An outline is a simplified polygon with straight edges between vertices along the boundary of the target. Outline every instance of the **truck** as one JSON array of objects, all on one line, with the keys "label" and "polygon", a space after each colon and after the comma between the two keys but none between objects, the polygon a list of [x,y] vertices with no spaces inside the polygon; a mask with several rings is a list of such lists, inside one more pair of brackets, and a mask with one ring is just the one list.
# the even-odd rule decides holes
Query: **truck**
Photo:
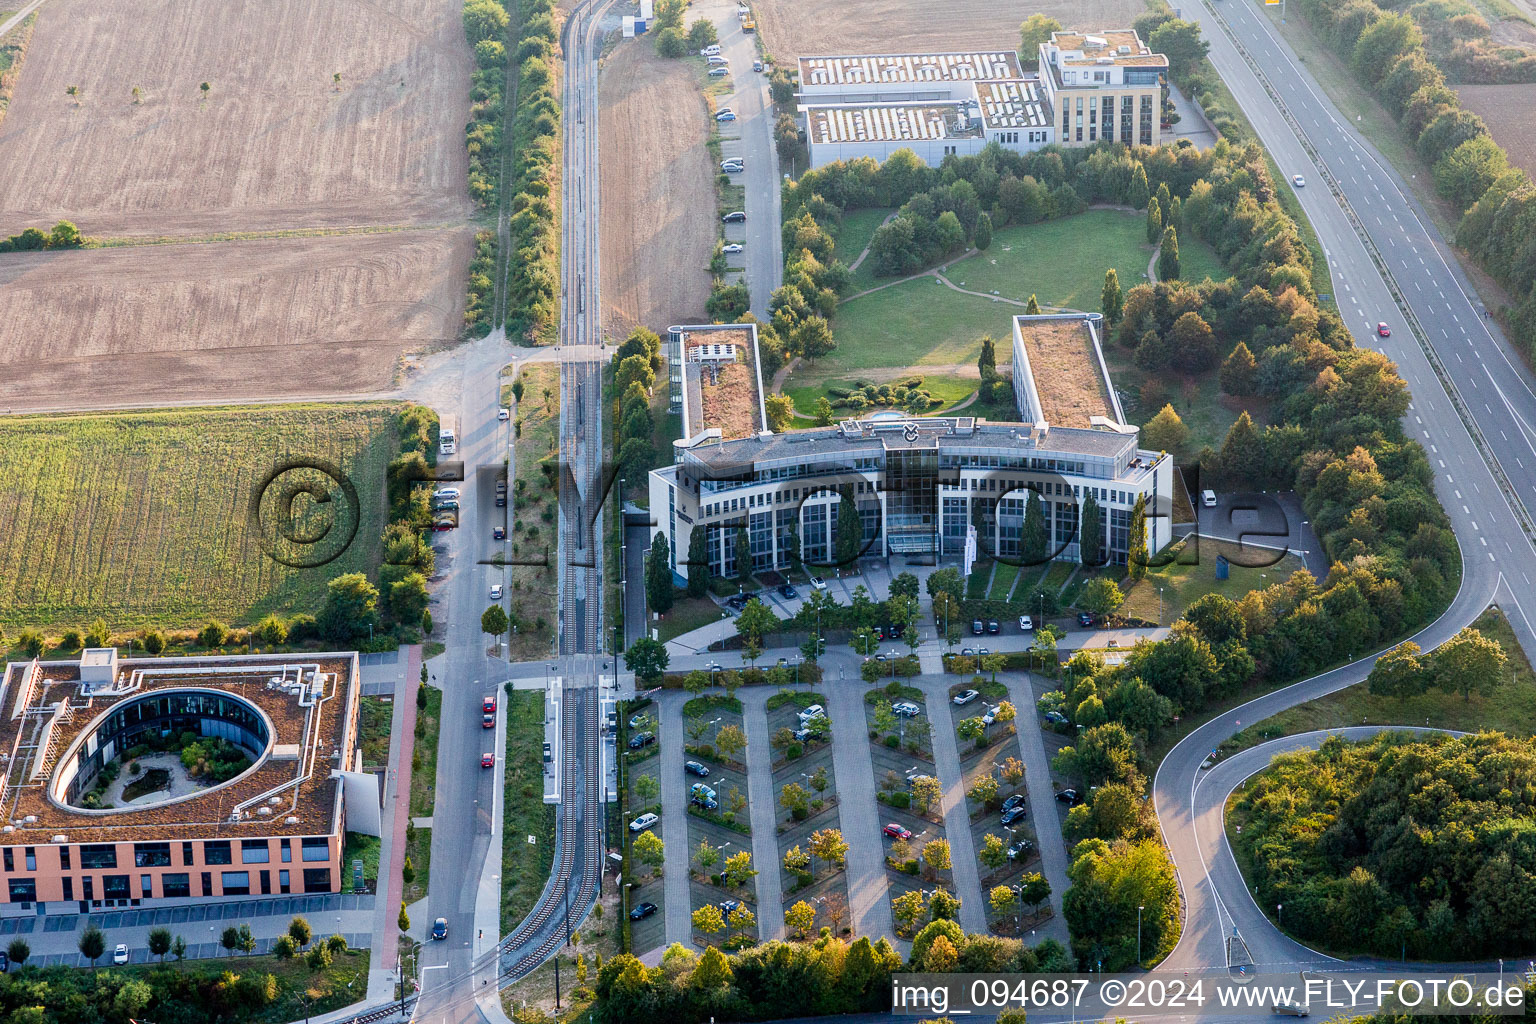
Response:
[{"label": "truck", "polygon": [[754,33],[756,27],[755,20],[750,16],[742,20],[742,24],[741,26],[744,33]]}]

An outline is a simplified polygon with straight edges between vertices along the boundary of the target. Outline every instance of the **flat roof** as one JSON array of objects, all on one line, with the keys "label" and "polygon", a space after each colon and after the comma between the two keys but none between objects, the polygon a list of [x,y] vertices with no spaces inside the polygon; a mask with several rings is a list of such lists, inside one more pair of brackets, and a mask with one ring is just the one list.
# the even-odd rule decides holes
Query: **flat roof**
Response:
[{"label": "flat roof", "polygon": [[1096,32],[1053,32],[1050,41],[1060,52],[1059,63],[1070,66],[1092,66],[1102,62],[1121,66],[1167,66],[1166,56],[1152,52],[1131,28]]},{"label": "flat roof", "polygon": [[1026,371],[1034,379],[1040,417],[1053,427],[1090,428],[1096,416],[1118,423],[1119,418],[1087,318],[1079,313],[1060,316],[1015,317],[1018,333],[1023,342]]},{"label": "flat roof", "polygon": [[[118,659],[113,688],[104,691],[99,683],[87,697],[76,662],[14,662],[7,666],[0,695],[0,751],[6,752],[3,818],[15,825],[0,845],[48,845],[60,834],[73,843],[332,835],[337,830],[338,786],[333,770],[348,770],[356,738],[358,683],[355,653],[293,654],[256,656]],[[54,773],[79,739],[116,706],[164,691],[189,690],[228,692],[260,710],[272,728],[266,759],[243,777],[189,797],[100,813],[55,803],[48,795]],[[320,680],[319,699],[304,707],[295,689],[268,685],[277,677],[296,682],[306,675]],[[269,794],[280,797],[277,805],[268,804]]]},{"label": "flat roof", "polygon": [[817,144],[883,141],[898,141],[979,138],[982,129],[970,127],[956,103],[895,103],[891,104],[839,104],[803,107],[807,114],[810,142]]},{"label": "flat roof", "polygon": [[749,324],[703,325],[680,328],[685,438],[710,429],[720,429],[722,441],[743,438],[767,429],[760,386],[754,326]]},{"label": "flat roof", "polygon": [[1017,53],[1011,50],[942,53],[812,56],[799,58],[799,81],[802,86],[843,85],[970,81],[1021,77],[1022,70]]},{"label": "flat roof", "polygon": [[1038,78],[989,80],[976,83],[977,94],[986,127],[993,129],[1024,127],[1048,127],[1053,122],[1038,88]]}]

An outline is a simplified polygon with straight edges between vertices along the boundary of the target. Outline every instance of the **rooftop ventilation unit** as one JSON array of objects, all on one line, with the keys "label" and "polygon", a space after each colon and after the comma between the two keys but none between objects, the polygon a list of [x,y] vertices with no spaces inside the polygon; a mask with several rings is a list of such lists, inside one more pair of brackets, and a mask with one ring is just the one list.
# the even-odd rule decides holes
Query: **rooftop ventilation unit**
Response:
[{"label": "rooftop ventilation unit", "polygon": [[261,807],[256,810],[259,817],[269,817],[273,813],[271,809],[267,807]]},{"label": "rooftop ventilation unit", "polygon": [[299,823],[299,818],[291,815],[284,819],[284,823],[290,825],[295,825]]},{"label": "rooftop ventilation unit", "polygon": [[34,824],[38,821],[38,817],[35,815],[27,815],[22,820],[24,824]]},{"label": "rooftop ventilation unit", "polygon": [[67,835],[63,834],[57,834],[52,837],[51,842],[58,844],[66,843],[69,841]]}]

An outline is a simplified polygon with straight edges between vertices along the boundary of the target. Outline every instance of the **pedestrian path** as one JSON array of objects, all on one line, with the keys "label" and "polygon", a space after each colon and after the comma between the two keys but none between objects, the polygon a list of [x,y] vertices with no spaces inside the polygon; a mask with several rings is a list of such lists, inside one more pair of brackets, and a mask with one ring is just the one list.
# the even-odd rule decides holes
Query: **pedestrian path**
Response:
[{"label": "pedestrian path", "polygon": [[1053,917],[1034,930],[1039,933],[1036,941],[1052,937],[1065,944],[1069,943],[1068,931],[1062,912],[1062,897],[1070,883],[1067,876],[1068,860],[1064,840],[1057,824],[1059,817],[1056,809],[1049,764],[1036,711],[1036,698],[1030,685],[1031,677],[1025,673],[1005,673],[1001,677],[1008,687],[1010,700],[1017,710],[1017,739],[1026,770],[1026,781],[1029,797],[1029,814],[1035,824],[1041,872],[1051,886],[1050,903],[1054,912]]},{"label": "pedestrian path", "polygon": [[748,789],[752,834],[753,861],[758,873],[756,877],[759,935],[763,940],[780,939],[784,937],[782,882],[779,867],[780,861],[776,833],[776,799],[771,768],[772,754],[765,702],[772,695],[767,688],[743,688],[738,694],[743,699],[744,725],[747,738]]}]

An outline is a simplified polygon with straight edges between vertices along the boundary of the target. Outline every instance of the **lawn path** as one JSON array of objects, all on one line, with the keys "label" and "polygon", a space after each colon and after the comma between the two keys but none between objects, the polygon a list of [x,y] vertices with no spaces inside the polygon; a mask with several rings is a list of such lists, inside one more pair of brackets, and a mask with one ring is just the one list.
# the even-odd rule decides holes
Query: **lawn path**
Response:
[{"label": "lawn path", "polygon": [[[851,275],[860,266],[869,253],[870,247],[872,244],[872,238],[870,244],[869,242],[850,265],[848,269]],[[890,222],[896,216],[898,211],[894,211],[885,218],[877,228],[876,231]]]}]

